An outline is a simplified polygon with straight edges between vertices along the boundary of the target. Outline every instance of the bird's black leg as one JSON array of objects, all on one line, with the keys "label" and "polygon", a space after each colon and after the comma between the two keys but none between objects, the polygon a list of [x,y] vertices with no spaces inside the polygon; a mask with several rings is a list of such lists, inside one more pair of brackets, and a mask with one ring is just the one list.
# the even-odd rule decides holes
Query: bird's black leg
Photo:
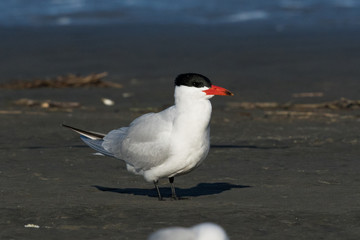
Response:
[{"label": "bird's black leg", "polygon": [[158,181],[154,181],[154,184],[158,194],[158,197],[159,201],[163,200],[158,186]]},{"label": "bird's black leg", "polygon": [[174,177],[170,177],[169,180],[169,181],[171,185],[172,199],[177,200],[178,200],[178,198],[176,194],[174,183]]}]

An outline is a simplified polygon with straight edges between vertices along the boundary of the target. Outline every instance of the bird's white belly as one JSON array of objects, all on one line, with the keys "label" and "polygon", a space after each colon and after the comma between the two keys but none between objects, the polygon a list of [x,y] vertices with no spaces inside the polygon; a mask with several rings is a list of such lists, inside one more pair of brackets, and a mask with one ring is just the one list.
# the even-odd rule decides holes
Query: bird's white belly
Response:
[{"label": "bird's white belly", "polygon": [[156,181],[161,178],[169,177],[173,177],[177,175],[181,175],[187,173],[191,171],[200,165],[206,157],[209,151],[210,145],[208,138],[203,138],[203,142],[198,142],[189,146],[184,146],[180,149],[178,144],[176,148],[174,148],[168,159],[162,164],[158,166],[152,168],[144,172],[144,178],[148,181]]},{"label": "bird's white belly", "polygon": [[209,148],[204,146],[200,152],[197,148],[197,150],[192,152],[189,151],[186,157],[184,155],[183,161],[177,161],[177,165],[176,163],[173,164],[174,166],[171,172],[174,172],[167,177],[172,177],[178,175],[184,174],[190,172],[201,164],[208,154]]}]

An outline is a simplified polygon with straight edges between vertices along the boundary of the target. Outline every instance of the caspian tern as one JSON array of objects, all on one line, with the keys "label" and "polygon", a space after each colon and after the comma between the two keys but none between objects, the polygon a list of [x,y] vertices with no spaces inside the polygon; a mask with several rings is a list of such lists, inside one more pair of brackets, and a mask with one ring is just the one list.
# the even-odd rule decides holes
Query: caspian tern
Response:
[{"label": "caspian tern", "polygon": [[158,194],[159,200],[163,200],[158,185],[158,180],[162,178],[168,178],[171,185],[172,195],[172,199],[179,199],[176,195],[174,184],[174,177],[180,175],[188,173],[200,165],[207,155],[210,147],[210,129],[209,125],[211,116],[212,108],[209,99],[216,95],[233,95],[231,92],[224,88],[213,85],[208,78],[200,74],[194,73],[179,74],[175,80],[175,105],[157,113],[150,113],[140,116],[130,123],[129,127],[124,127],[111,131],[107,134],[103,134],[90,131],[86,131],[63,124],[63,126],[71,129],[80,134],[83,141],[92,148],[103,155],[114,157],[125,161],[128,171],[138,175],[142,175],[147,182],[153,182]]},{"label": "caspian tern", "polygon": [[148,238],[148,240],[205,240],[229,240],[227,235],[223,228],[216,224],[212,223],[203,223],[194,226],[190,228],[178,227],[172,227],[159,230],[151,234]]}]

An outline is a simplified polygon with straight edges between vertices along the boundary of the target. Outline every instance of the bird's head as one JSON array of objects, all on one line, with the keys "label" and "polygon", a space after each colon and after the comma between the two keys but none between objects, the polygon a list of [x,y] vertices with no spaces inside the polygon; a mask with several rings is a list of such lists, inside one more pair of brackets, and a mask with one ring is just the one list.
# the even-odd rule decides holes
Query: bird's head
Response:
[{"label": "bird's head", "polygon": [[217,86],[213,85],[210,80],[206,77],[200,74],[194,73],[185,73],[177,76],[175,80],[175,85],[177,90],[183,95],[196,97],[206,99],[210,99],[215,95],[232,96],[233,94],[228,90],[224,88]]}]

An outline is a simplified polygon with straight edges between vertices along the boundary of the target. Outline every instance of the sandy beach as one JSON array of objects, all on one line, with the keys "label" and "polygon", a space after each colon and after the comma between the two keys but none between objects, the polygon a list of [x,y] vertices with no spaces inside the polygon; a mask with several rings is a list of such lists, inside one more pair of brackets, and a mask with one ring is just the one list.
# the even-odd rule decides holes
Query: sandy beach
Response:
[{"label": "sandy beach", "polygon": [[[302,29],[279,29],[255,25],[202,26],[140,26],[118,25],[102,27],[18,28],[1,28],[0,83],[16,79],[46,78],[70,73],[87,74],[108,71],[106,80],[122,84],[124,88],[81,88],[0,89],[1,169],[0,239],[144,239],[157,229],[172,226],[188,227],[203,222],[213,222],[221,225],[232,239],[359,239],[360,235],[360,161],[360,109],[353,106],[343,108],[295,109],[280,107],[269,108],[265,107],[245,108],[239,103],[267,102],[301,104],[329,102],[342,99],[359,100],[360,53],[360,32],[350,28]],[[123,163],[119,160],[97,156],[72,132],[61,127],[62,123],[100,132],[105,132],[128,124],[136,117],[150,111],[158,111],[173,104],[173,79],[181,72],[199,72],[209,77],[213,82],[234,92],[235,97],[217,97],[212,99],[213,111],[211,126],[211,149],[208,157],[199,169],[175,179],[177,194],[190,199],[179,201],[158,201],[153,185],[127,172]],[[68,109],[19,106],[13,103],[20,98],[78,102],[81,107]],[[165,178],[159,185],[165,196],[170,196],[169,186]],[[105,106],[100,98],[109,98],[115,102],[115,106]],[[322,93],[306,95],[300,93]]]}]

